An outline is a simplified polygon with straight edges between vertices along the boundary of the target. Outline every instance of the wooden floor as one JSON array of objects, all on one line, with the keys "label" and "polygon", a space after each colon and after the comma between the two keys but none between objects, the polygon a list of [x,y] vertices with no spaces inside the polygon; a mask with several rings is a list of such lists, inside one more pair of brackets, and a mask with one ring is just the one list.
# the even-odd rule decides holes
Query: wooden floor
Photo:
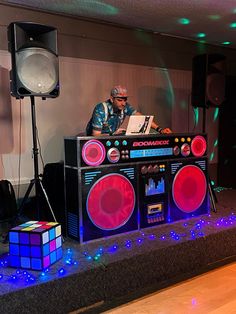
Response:
[{"label": "wooden floor", "polygon": [[188,280],[144,297],[132,302],[126,304],[115,309],[104,312],[102,313],[111,314],[191,314],[236,314],[236,262],[233,263]]}]

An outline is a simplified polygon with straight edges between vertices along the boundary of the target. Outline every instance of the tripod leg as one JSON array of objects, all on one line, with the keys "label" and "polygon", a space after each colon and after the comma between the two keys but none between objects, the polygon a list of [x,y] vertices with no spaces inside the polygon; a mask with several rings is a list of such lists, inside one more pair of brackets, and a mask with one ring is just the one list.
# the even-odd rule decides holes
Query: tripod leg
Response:
[{"label": "tripod leg", "polygon": [[213,187],[213,184],[210,177],[208,179],[212,194],[212,195],[214,198],[215,203],[219,202],[218,201]]},{"label": "tripod leg", "polygon": [[29,185],[22,201],[20,206],[18,215],[19,217],[22,213],[25,203],[28,198],[34,184],[35,183],[34,180],[31,180],[30,184]]},{"label": "tripod leg", "polygon": [[211,183],[210,184],[211,188],[214,199],[214,200],[217,204],[218,201],[213,187]]},{"label": "tripod leg", "polygon": [[208,185],[210,197],[211,202],[213,210],[213,212],[214,212],[218,211],[216,210],[215,199],[213,193],[212,187],[209,181]]},{"label": "tripod leg", "polygon": [[49,201],[48,197],[41,181],[39,179],[38,183],[39,181],[39,185],[41,189],[46,200],[48,206],[55,222],[57,221],[52,208]]},{"label": "tripod leg", "polygon": [[[38,179],[38,184],[42,191],[46,201],[51,213],[53,218],[55,222],[57,222],[56,218],[50,203],[46,192],[40,179]],[[62,235],[62,240],[64,243],[64,238]]]}]

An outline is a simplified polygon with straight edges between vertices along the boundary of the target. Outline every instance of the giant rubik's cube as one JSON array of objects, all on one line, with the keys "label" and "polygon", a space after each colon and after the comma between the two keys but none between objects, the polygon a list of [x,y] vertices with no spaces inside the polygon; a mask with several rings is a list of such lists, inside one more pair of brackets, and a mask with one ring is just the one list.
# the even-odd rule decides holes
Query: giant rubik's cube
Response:
[{"label": "giant rubik's cube", "polygon": [[57,261],[62,257],[62,246],[61,225],[56,222],[29,221],[11,229],[9,233],[9,262],[10,266],[36,270],[41,270],[46,268]]}]

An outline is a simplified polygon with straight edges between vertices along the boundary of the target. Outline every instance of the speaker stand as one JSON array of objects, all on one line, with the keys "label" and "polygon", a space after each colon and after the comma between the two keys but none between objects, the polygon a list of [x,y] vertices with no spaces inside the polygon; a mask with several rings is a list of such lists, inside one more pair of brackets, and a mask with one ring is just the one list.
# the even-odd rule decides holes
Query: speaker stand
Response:
[{"label": "speaker stand", "polygon": [[218,202],[215,192],[212,186],[212,184],[210,178],[208,178],[208,186],[210,198],[212,206],[213,213],[214,211],[216,214],[217,210],[216,207],[216,203]]},{"label": "speaker stand", "polygon": [[203,119],[202,124],[203,122],[202,127],[202,132],[205,133],[206,127],[206,108],[204,105],[203,110]]},{"label": "speaker stand", "polygon": [[31,180],[20,206],[18,215],[21,216],[24,206],[31,192],[33,187],[35,187],[35,194],[37,213],[37,219],[40,220],[40,196],[44,195],[43,196],[45,199],[49,209],[55,222],[56,222],[56,218],[53,211],[51,206],[46,192],[44,188],[39,174],[38,159],[38,155],[39,153],[37,143],[37,134],[36,119],[35,104],[35,100],[34,96],[30,96],[31,104],[32,127],[33,143],[33,149],[34,171],[34,179]]},{"label": "speaker stand", "polygon": [[[216,209],[217,198],[212,185],[210,177],[208,175],[208,186],[210,198],[212,206],[213,213],[214,212],[218,211]],[[203,121],[202,130],[204,134],[206,130],[206,106],[204,106],[203,109]]]}]

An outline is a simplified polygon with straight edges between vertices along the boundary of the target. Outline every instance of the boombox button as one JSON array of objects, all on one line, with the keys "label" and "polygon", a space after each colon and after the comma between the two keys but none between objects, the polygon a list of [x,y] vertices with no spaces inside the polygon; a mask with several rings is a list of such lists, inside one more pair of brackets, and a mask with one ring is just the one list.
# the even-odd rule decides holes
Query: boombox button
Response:
[{"label": "boombox button", "polygon": [[154,165],[153,168],[154,173],[160,172],[159,171],[159,166],[158,165]]},{"label": "boombox button", "polygon": [[107,141],[106,144],[107,147],[110,147],[111,145],[111,141]]},{"label": "boombox button", "polygon": [[148,173],[152,173],[153,171],[153,167],[154,166],[150,165],[148,167]]},{"label": "boombox button", "polygon": [[119,161],[120,157],[120,153],[118,149],[116,148],[110,148],[107,153],[107,157],[110,162],[115,163]]},{"label": "boombox button", "polygon": [[175,156],[179,155],[180,151],[180,148],[177,146],[176,145],[173,149],[173,152]]},{"label": "boombox button", "polygon": [[122,145],[126,146],[127,145],[127,141],[125,140],[123,140],[122,143]]},{"label": "boombox button", "polygon": [[141,169],[141,173],[143,174],[147,174],[148,170],[146,166],[143,166]]},{"label": "boombox button", "polygon": [[114,143],[115,146],[119,146],[120,142],[119,144],[119,141],[116,140]]},{"label": "boombox button", "polygon": [[160,165],[159,166],[161,172],[165,171],[165,164],[162,164]]},{"label": "boombox button", "polygon": [[181,154],[185,157],[190,155],[190,148],[189,144],[186,143],[182,145],[181,148]]}]

